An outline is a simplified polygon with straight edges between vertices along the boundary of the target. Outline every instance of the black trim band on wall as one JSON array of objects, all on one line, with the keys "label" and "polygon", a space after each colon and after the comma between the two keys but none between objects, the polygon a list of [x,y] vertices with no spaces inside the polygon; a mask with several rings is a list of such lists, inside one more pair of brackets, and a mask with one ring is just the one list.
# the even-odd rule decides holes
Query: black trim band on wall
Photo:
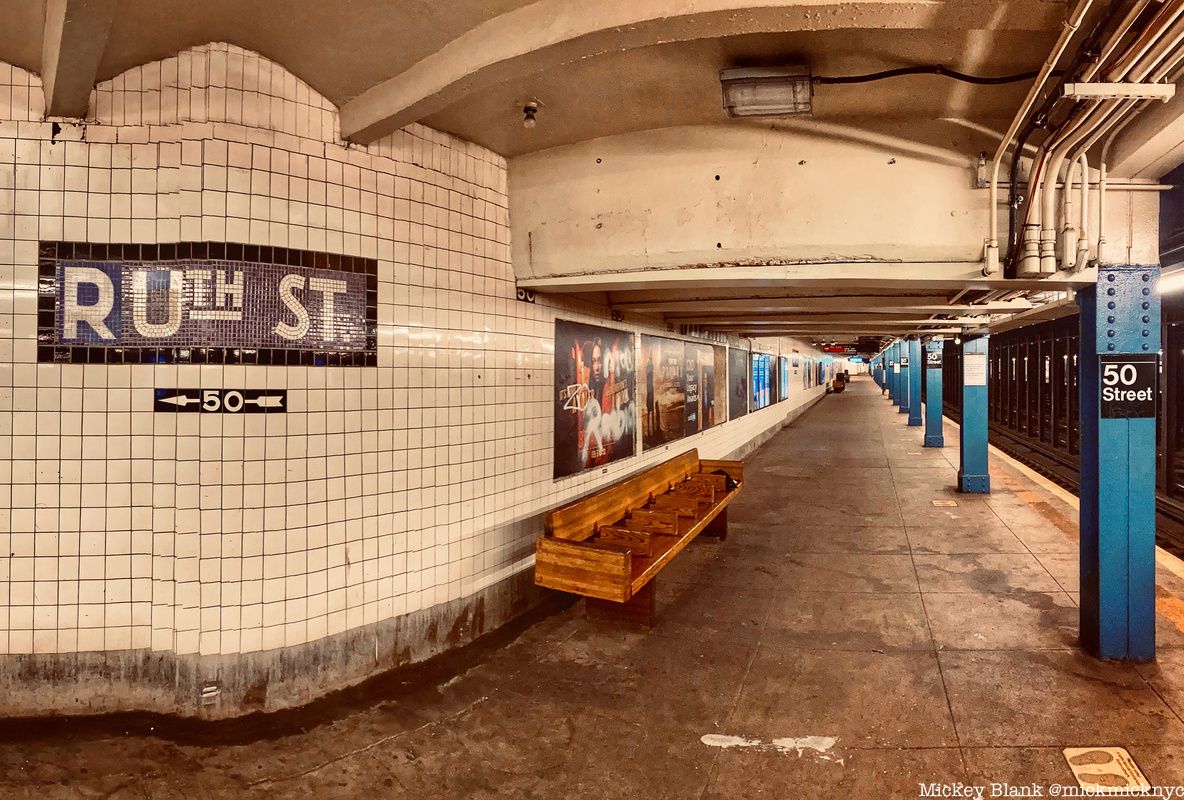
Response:
[{"label": "black trim band on wall", "polygon": [[[41,242],[39,246],[37,356],[38,363],[107,364],[220,364],[231,365],[377,367],[377,259],[278,247],[216,242],[186,242],[162,244],[107,244],[64,242]],[[341,351],[311,348],[241,347],[80,345],[59,343],[56,334],[56,305],[58,294],[58,266],[61,261],[166,262],[185,260],[207,260],[331,270],[359,274],[365,277],[365,346],[363,350]]]}]

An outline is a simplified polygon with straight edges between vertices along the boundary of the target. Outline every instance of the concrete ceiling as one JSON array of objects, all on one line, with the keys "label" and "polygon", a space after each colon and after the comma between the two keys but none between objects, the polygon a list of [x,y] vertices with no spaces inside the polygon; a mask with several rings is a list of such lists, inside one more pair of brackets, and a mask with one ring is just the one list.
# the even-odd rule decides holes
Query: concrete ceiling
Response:
[{"label": "concrete ceiling", "polygon": [[[425,118],[424,123],[512,156],[601,136],[682,125],[728,122],[722,104],[718,70],[734,66],[808,64],[818,76],[854,75],[907,65],[938,64],[987,76],[1037,70],[1056,36],[1054,32],[1032,31],[1011,32],[1002,48],[999,33],[984,31],[830,30],[736,36],[663,44],[602,55],[505,82]],[[817,86],[813,119],[876,128],[886,122],[922,122],[945,118],[968,119],[987,126],[1005,127],[1027,90],[1027,82],[989,87],[971,85],[936,76],[909,76],[866,84]],[[522,103],[532,98],[542,103],[534,130],[522,127]]]},{"label": "concrete ceiling", "polygon": [[[842,75],[907,65],[936,63],[982,74],[1026,71],[1039,65],[1066,14],[1065,0],[705,0],[692,4],[670,0],[603,0],[581,4],[563,0],[337,0],[7,0],[0,35],[0,59],[83,87],[198,44],[223,40],[258,52],[289,69],[341,108],[343,131],[362,142],[417,119],[509,156],[625,131],[723,120],[717,72],[725,66],[806,61],[819,74]],[[828,120],[932,119],[951,115],[987,121],[1010,117],[1024,86],[984,88],[921,76],[868,85],[818,87],[817,117]],[[114,23],[88,41],[76,24],[64,46],[63,64],[44,63],[46,18],[85,19],[90,5],[114,4]],[[521,126],[521,102],[532,97],[543,101],[539,127],[528,134]],[[81,42],[97,54],[71,66],[69,49]],[[86,71],[87,75],[53,75],[70,69]]]},{"label": "concrete ceiling", "polygon": [[[396,75],[476,25],[531,2],[521,0],[271,0],[118,0],[118,9],[95,80],[107,80],[132,67],[171,56],[185,48],[222,40],[258,52],[287,68],[339,106],[392,75]],[[4,24],[0,26],[0,59],[40,74],[46,0],[4,0]]]}]

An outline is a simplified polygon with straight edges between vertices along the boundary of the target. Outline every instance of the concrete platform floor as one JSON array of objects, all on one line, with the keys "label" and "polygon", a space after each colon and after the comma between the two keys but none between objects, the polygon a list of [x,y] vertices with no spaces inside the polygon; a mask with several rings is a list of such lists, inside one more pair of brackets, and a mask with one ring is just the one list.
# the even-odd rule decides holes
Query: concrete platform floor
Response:
[{"label": "concrete platform floor", "polygon": [[1184,620],[1184,581],[1161,569],[1160,659],[1142,666],[1098,663],[1076,650],[1076,513],[1067,503],[996,458],[992,496],[964,496],[953,490],[958,445],[951,429],[945,450],[922,449],[920,428],[910,428],[864,376],[842,395],[828,397],[748,460],[746,490],[732,508],[727,542],[698,541],[659,578],[659,626],[648,635],[586,620],[579,603],[533,622],[511,642],[467,654],[462,672],[269,723],[211,728],[109,722],[31,729],[9,722],[0,734],[0,797],[241,798],[837,798],[917,798],[920,783],[1072,784],[1061,746],[1122,745],[1129,749],[1154,785],[1184,785],[1184,636],[1171,618]]}]

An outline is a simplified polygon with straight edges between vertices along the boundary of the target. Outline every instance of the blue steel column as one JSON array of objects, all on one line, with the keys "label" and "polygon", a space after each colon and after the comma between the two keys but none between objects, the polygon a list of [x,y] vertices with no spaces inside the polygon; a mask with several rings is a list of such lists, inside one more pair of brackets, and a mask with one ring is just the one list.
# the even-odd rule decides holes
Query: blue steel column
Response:
[{"label": "blue steel column", "polygon": [[898,368],[896,358],[896,343],[892,342],[886,351],[886,357],[888,398],[892,404],[896,403],[897,372]]},{"label": "blue steel column", "polygon": [[[925,369],[927,401],[925,405],[925,426],[924,447],[944,447],[942,410],[943,402],[942,359],[944,340],[936,339],[925,343],[926,362]],[[937,353],[936,359],[932,358],[934,353]]]},{"label": "blue steel column", "polygon": [[900,341],[898,340],[893,342],[893,385],[891,396],[893,406],[900,406],[903,388],[902,381],[901,352]]},{"label": "blue steel column", "polygon": [[919,337],[909,337],[908,343],[909,359],[909,365],[908,426],[920,426],[922,422],[922,407],[921,386],[922,374],[924,369],[921,352],[921,343]]},{"label": "blue steel column", "polygon": [[1156,288],[1160,270],[1153,266],[1100,266],[1097,285],[1078,291],[1080,331],[1078,364],[1081,449],[1080,504],[1080,636],[1083,647],[1098,658],[1141,661],[1155,658],[1155,522],[1156,422],[1155,416],[1140,418],[1102,418],[1100,395],[1103,384],[1102,354],[1157,354],[1160,348],[1160,298]]},{"label": "blue steel column", "polygon": [[899,339],[898,343],[901,365],[898,387],[898,413],[902,413],[907,414],[909,409],[909,401],[910,387],[909,372],[912,367],[911,363],[906,366],[909,355],[909,346],[907,341]]},{"label": "blue steel column", "polygon": [[988,465],[988,391],[985,367],[988,350],[988,335],[975,338],[964,337],[962,347],[963,389],[962,416],[960,427],[960,467],[958,475],[958,484],[961,492],[990,494],[990,479]]}]

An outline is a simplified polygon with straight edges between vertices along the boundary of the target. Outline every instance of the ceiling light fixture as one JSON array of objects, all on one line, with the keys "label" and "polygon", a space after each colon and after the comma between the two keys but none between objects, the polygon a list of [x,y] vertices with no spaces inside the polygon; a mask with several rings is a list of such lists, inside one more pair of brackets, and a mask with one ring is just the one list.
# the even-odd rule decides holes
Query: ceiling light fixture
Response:
[{"label": "ceiling light fixture", "polygon": [[779,117],[812,113],[813,80],[808,66],[788,66],[773,68],[734,68],[721,70],[720,78],[723,94],[723,106],[730,118],[753,117]]},{"label": "ceiling light fixture", "polygon": [[523,105],[523,127],[527,129],[532,129],[537,125],[536,116],[539,109],[539,105],[537,101],[529,101]]}]

